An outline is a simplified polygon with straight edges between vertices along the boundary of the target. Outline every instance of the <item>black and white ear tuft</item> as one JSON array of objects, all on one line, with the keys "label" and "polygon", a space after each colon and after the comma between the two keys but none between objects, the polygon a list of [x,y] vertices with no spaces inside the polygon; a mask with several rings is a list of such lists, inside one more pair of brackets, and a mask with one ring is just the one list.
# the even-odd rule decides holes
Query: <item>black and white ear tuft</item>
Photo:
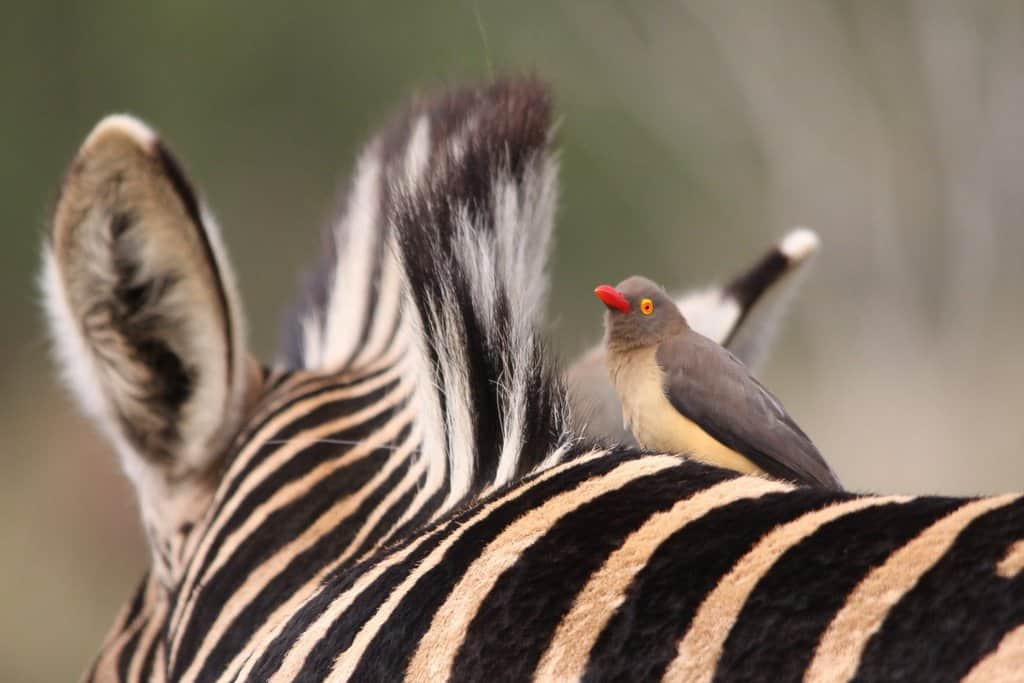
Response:
[{"label": "black and white ear tuft", "polygon": [[[43,290],[56,351],[71,388],[116,447],[140,497],[148,526],[170,524],[179,514],[165,509],[181,496],[193,500],[188,482],[208,478],[207,474],[236,429],[245,406],[248,365],[244,343],[245,332],[234,282],[217,230],[180,167],[152,130],[134,118],[121,115],[104,118],[87,138],[68,171],[59,196],[51,232],[44,247]],[[173,518],[154,521],[153,515]]]},{"label": "black and white ear tuft", "polygon": [[[800,227],[790,231],[753,266],[732,280],[722,291],[723,302],[733,301],[738,312],[733,322],[725,328],[717,331],[721,336],[716,339],[750,367],[755,368],[765,359],[781,322],[808,271],[808,267],[820,248],[820,239],[812,229]],[[686,301],[680,301],[680,307],[686,314]]]},{"label": "black and white ear tuft", "polygon": [[[692,328],[729,349],[748,366],[755,367],[764,359],[774,338],[776,329],[797,290],[801,280],[820,245],[818,234],[807,228],[796,228],[788,233],[757,261],[723,286],[691,292],[675,300]],[[599,344],[589,350],[569,368],[566,376],[575,432],[613,442],[634,443],[633,437],[622,425],[621,405],[607,374],[603,346]]]}]

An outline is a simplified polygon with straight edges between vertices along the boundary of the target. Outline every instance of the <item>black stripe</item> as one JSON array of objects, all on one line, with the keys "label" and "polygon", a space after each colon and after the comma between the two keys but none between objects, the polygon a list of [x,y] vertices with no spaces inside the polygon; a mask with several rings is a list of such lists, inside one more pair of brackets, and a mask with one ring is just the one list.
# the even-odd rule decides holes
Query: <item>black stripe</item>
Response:
[{"label": "black stripe", "polygon": [[[462,313],[463,326],[462,333],[465,346],[465,363],[459,370],[466,373],[469,405],[473,406],[475,463],[471,490],[476,491],[480,485],[493,481],[500,457],[502,440],[501,425],[503,414],[497,379],[502,376],[502,371],[494,367],[499,360],[488,342],[484,327],[473,306],[474,284],[455,269],[455,278],[458,283],[455,292],[457,299],[456,310]],[[440,335],[433,342],[444,344],[446,339]],[[499,309],[504,302],[499,295],[496,300]],[[502,312],[497,310],[492,313],[497,318]]]},{"label": "black stripe", "polygon": [[262,378],[262,387],[264,395],[277,390],[283,385],[294,377],[297,373],[293,371],[279,368],[273,368],[261,364]]},{"label": "black stripe", "polygon": [[281,393],[303,391],[310,387],[331,382],[346,383],[351,383],[351,379],[337,374],[326,374],[319,370],[297,369],[284,369],[276,368],[271,371],[271,380],[268,384],[273,390]]},{"label": "black stripe", "polygon": [[[312,374],[306,371],[286,370],[288,371],[273,370],[263,384],[263,390],[253,411],[253,415],[259,415],[261,411],[266,411],[268,406],[284,398],[290,402],[306,393],[312,393],[317,390],[333,386],[339,387],[348,386],[363,378],[354,378],[335,375]],[[264,421],[267,415],[261,415],[259,420]],[[276,413],[281,407],[277,407],[272,410]]]},{"label": "black stripe", "polygon": [[127,628],[141,613],[145,602],[149,581],[149,570],[144,574],[134,594],[129,608],[121,624],[121,628]]},{"label": "black stripe", "polygon": [[729,283],[724,290],[725,295],[736,300],[740,308],[739,316],[723,345],[728,346],[731,342],[759,299],[761,299],[768,289],[785,275],[791,264],[787,257],[777,248],[773,248],[758,261],[755,265]]},{"label": "black stripe", "polygon": [[[139,677],[138,681],[149,681],[153,679],[153,670],[156,659],[156,654],[160,646],[163,641],[159,638],[154,638],[147,651]],[[164,669],[166,672],[166,662],[164,662]]]},{"label": "black stripe", "polygon": [[387,544],[393,545],[397,542],[402,542],[413,537],[415,533],[426,526],[434,516],[440,510],[446,499],[449,491],[449,483],[447,479],[438,490],[428,498],[416,513],[391,534]]},{"label": "black stripe", "polygon": [[413,499],[425,482],[427,475],[423,473],[417,481],[406,493],[399,497],[381,517],[357,548],[353,550],[352,558],[358,560],[375,547],[385,533],[391,529],[400,517],[408,508]]},{"label": "black stripe", "polygon": [[94,657],[87,671],[82,678],[83,683],[94,683],[96,680],[97,670],[104,651],[102,651]]},{"label": "black stripe", "polygon": [[[623,462],[643,457],[635,454],[608,456],[571,469],[537,485],[534,489],[496,509],[476,524],[464,529],[464,533],[447,551],[438,566],[422,575],[369,644],[354,672],[354,680],[394,680],[403,676],[410,660],[436,613],[470,565],[479,557],[482,549],[518,518],[560,494],[569,493],[585,481],[609,472]],[[681,460],[679,467],[693,472],[699,468]],[[523,624],[517,624],[512,627],[519,632]]]},{"label": "black stripe", "polygon": [[758,499],[741,500],[713,510],[674,534],[661,545],[634,580],[625,599],[598,638],[587,665],[585,680],[656,680],[662,677],[668,665],[675,657],[679,640],[685,633],[699,605],[741,556],[747,553],[761,537],[775,527],[837,501],[848,500],[854,496],[811,489],[799,489],[789,492],[768,494]]},{"label": "black stripe", "polygon": [[[181,164],[161,140],[155,140],[154,151],[163,172],[181,201],[186,214],[200,232],[204,232],[202,228],[203,224],[199,202],[196,193]],[[207,246],[208,261],[216,274],[217,269],[210,249]]]},{"label": "black stripe", "polygon": [[161,141],[157,140],[154,145],[158,160],[174,190],[181,200],[186,213],[193,223],[203,248],[203,253],[215,283],[225,343],[225,360],[226,364],[225,381],[229,383],[233,382],[234,364],[240,360],[234,357],[234,331],[222,272],[211,244],[208,232],[203,222],[198,198],[181,165]]},{"label": "black stripe", "polygon": [[138,647],[146,622],[142,622],[138,626],[135,631],[123,646],[118,656],[117,663],[118,679],[127,681],[130,668]]},{"label": "black stripe", "polygon": [[[381,449],[340,471],[349,474],[350,481],[339,483],[334,475],[319,483],[308,493],[289,505],[271,514],[263,524],[232,549],[230,560],[211,577],[210,566],[222,546],[229,541],[232,533],[248,520],[254,510],[288,483],[307,474],[320,464],[340,458],[354,447],[318,442],[301,452],[301,457],[294,457],[259,484],[243,501],[212,542],[196,577],[193,592],[195,603],[194,610],[181,638],[177,659],[174,663],[176,675],[180,675],[187,667],[201,643],[202,638],[218,614],[225,596],[232,594],[253,566],[260,563],[283,543],[292,539],[342,496],[349,494],[366,480],[386,457],[388,450]],[[358,442],[363,440],[385,425],[390,416],[386,411],[353,430],[345,430],[342,434]]]},{"label": "black stripe", "polygon": [[888,557],[923,529],[961,505],[963,500],[944,498],[921,498],[905,503],[893,503],[871,507],[847,514],[825,525],[787,551],[760,580],[748,598],[725,642],[715,675],[717,681],[748,680],[796,681],[801,679],[822,635],[851,592],[870,571],[884,563]]},{"label": "black stripe", "polygon": [[[324,533],[307,549],[293,556],[281,570],[277,572],[235,617],[204,661],[197,679],[215,680],[247,643],[253,634],[281,604],[290,598],[321,570],[336,560],[363,527],[367,517],[379,506],[383,498],[400,482],[410,465],[407,460],[399,466],[346,518]],[[390,451],[380,448],[377,458],[368,458],[359,466],[346,467],[327,477],[302,498],[312,501],[324,501],[328,504],[323,511],[363,489],[384,463]],[[315,522],[321,510],[307,508],[302,500],[297,505],[281,511],[281,518],[291,523],[299,517],[306,526],[281,540],[289,541],[297,537]],[[265,546],[277,540],[280,528],[269,521],[252,534],[253,544]],[[250,573],[245,566],[224,566],[223,573],[228,576],[246,576]],[[408,438],[410,428],[406,429],[397,441],[401,442]],[[221,596],[227,594],[214,590],[213,595]],[[250,567],[264,559],[258,557]],[[239,550],[246,551],[247,541]],[[233,591],[230,586],[223,590]]]},{"label": "black stripe", "polygon": [[[606,493],[566,515],[520,555],[514,566],[504,572],[484,601],[467,629],[467,633],[454,661],[451,681],[507,680],[525,680],[530,677],[558,626],[593,573],[601,567],[611,553],[620,548],[625,538],[648,520],[651,515],[667,509],[707,487],[737,476],[734,472],[688,463],[637,479],[619,489]],[[501,625],[528,625],[513,637]]]},{"label": "black stripe", "polygon": [[1024,572],[1009,580],[996,574],[996,566],[1024,530],[1024,501],[1019,501],[984,514],[966,527],[943,556],[893,608],[865,648],[855,680],[924,680],[931,681],[960,680],[977,661],[995,649],[1005,634],[1024,622]]}]

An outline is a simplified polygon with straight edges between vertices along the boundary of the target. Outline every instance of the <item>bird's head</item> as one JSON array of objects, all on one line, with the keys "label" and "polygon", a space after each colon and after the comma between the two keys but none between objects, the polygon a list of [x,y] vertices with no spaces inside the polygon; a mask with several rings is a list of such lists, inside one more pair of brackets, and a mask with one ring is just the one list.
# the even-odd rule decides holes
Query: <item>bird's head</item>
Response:
[{"label": "bird's head", "polygon": [[666,339],[687,329],[687,322],[673,301],[664,290],[650,280],[640,276],[631,276],[614,287],[607,285],[598,286],[594,291],[608,309],[605,316],[606,342],[611,349],[628,350],[658,345]]}]

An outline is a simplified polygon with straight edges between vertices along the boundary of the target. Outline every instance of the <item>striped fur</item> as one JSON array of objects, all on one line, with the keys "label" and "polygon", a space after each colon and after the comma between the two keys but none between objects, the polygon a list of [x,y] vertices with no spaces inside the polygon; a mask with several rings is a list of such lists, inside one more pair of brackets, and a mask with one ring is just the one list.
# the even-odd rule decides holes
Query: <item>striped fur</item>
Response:
[{"label": "striped fur", "polygon": [[861,495],[806,489],[705,466],[681,456],[603,445],[572,435],[566,391],[537,331],[544,306],[544,264],[555,196],[548,93],[533,80],[512,80],[477,89],[458,90],[412,105],[362,156],[341,216],[330,231],[328,257],[297,310],[281,369],[264,373],[259,396],[226,454],[214,492],[184,539],[184,567],[173,586],[146,576],[118,619],[87,677],[91,680],[388,680],[657,679],[690,680],[1001,679],[1018,669],[1024,649],[1023,500],[1016,495],[976,499]]},{"label": "striped fur", "polygon": [[285,352],[286,365],[332,371],[361,367],[396,348],[418,380],[417,393],[424,433],[423,451],[432,480],[446,482],[449,506],[486,486],[499,486],[529,470],[561,435],[567,410],[557,379],[537,332],[546,297],[546,261],[556,198],[556,164],[550,149],[550,102],[544,86],[532,80],[513,80],[479,90],[457,90],[413,105],[364,151],[340,216],[327,228],[328,258],[314,276],[288,336],[302,339]]}]

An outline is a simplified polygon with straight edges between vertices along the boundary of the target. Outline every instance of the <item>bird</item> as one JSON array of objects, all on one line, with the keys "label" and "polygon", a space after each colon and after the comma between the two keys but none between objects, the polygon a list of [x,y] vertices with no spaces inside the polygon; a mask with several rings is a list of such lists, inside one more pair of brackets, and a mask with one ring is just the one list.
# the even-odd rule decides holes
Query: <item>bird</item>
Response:
[{"label": "bird", "polygon": [[779,400],[750,373],[746,366],[724,347],[693,330],[677,306],[665,291],[649,279],[634,274],[614,287],[602,284],[593,291],[606,306],[604,343],[608,371],[621,403],[624,423],[644,448],[683,453],[707,463],[748,474],[765,475],[802,485],[842,491],[840,480],[805,433],[788,414]]}]

